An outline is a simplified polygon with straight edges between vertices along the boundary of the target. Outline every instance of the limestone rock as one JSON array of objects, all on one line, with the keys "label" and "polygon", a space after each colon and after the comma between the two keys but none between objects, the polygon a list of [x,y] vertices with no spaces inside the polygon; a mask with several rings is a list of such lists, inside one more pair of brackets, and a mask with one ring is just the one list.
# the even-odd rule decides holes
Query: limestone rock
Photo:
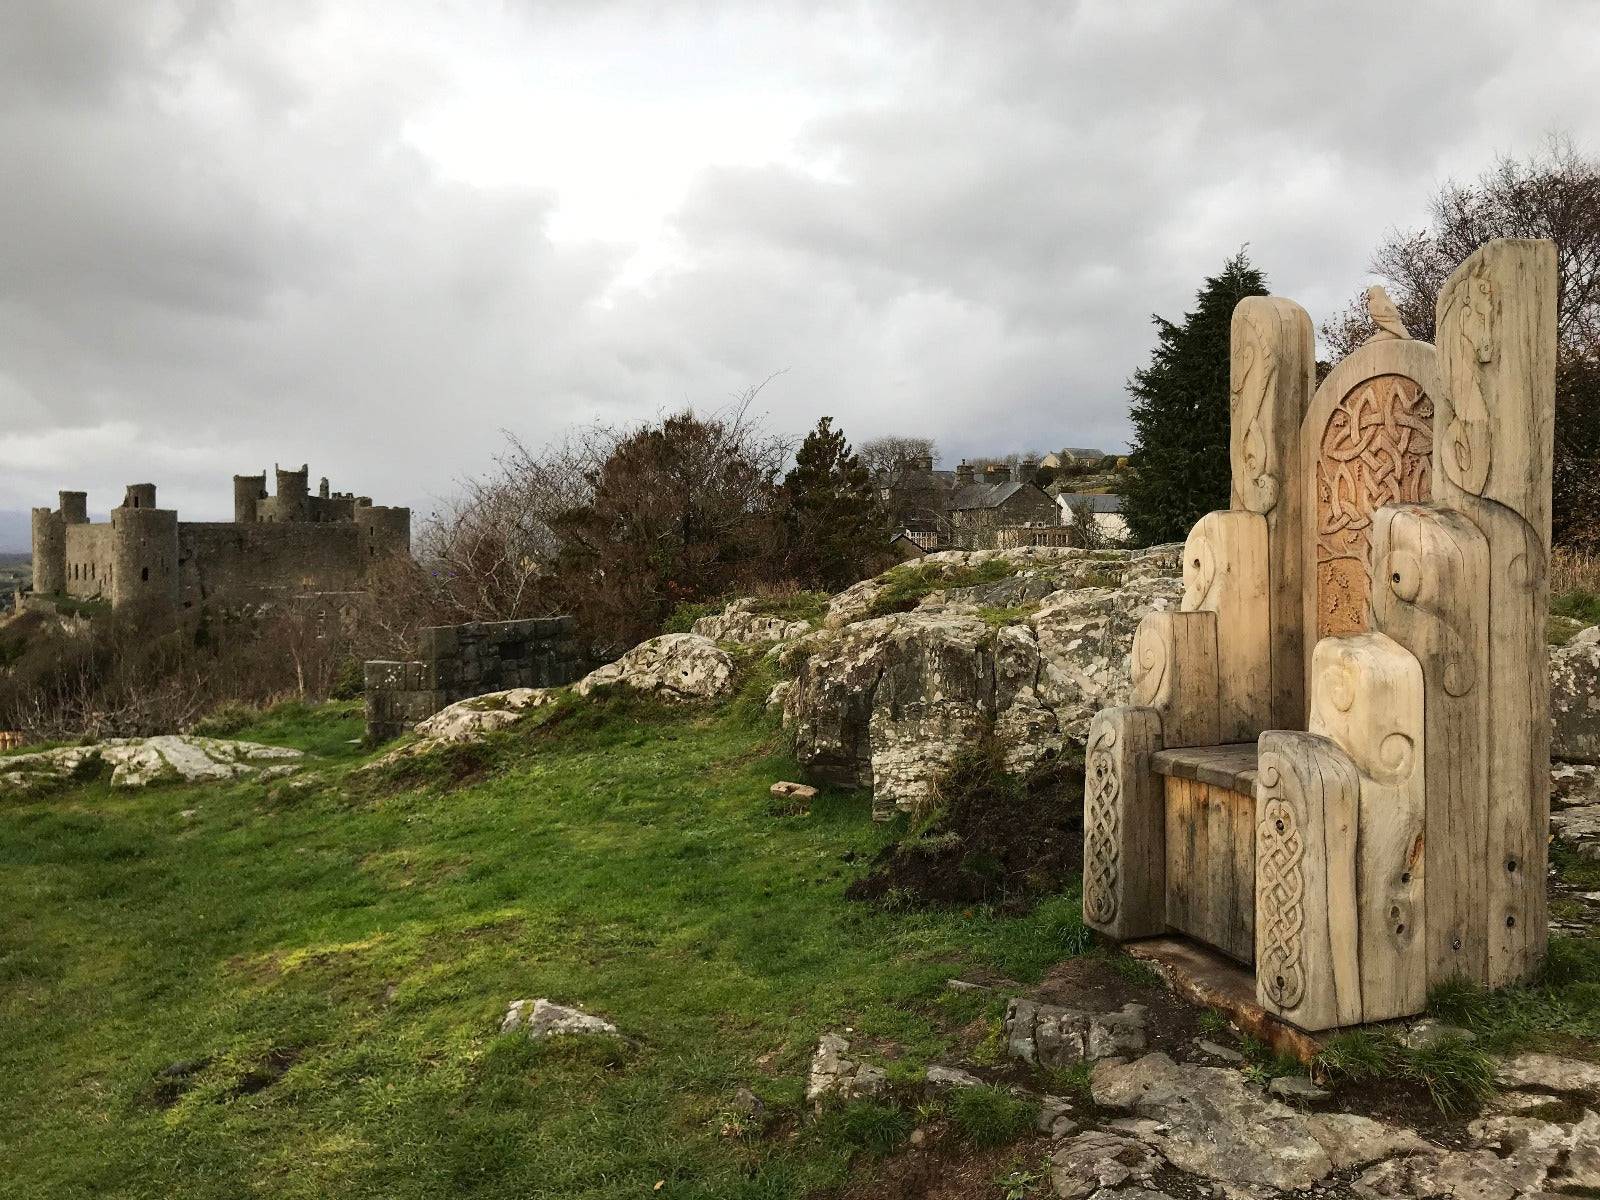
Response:
[{"label": "limestone rock", "polygon": [[1369,1168],[1352,1182],[1351,1188],[1358,1196],[1374,1198],[1439,1197],[1456,1197],[1460,1200],[1512,1200],[1517,1196],[1540,1191],[1545,1172],[1536,1166],[1512,1159],[1502,1160],[1490,1149],[1431,1155],[1415,1154],[1382,1161]]},{"label": "limestone rock", "polygon": [[1524,1053],[1502,1062],[1497,1069],[1496,1082],[1502,1087],[1560,1093],[1574,1093],[1600,1097],[1600,1064],[1539,1053]]},{"label": "limestone rock", "polygon": [[501,1025],[500,1033],[524,1032],[531,1039],[539,1040],[560,1035],[579,1034],[610,1036],[620,1036],[617,1027],[610,1022],[577,1009],[556,1004],[545,998],[531,1000],[518,1000],[511,1003]]},{"label": "limestone rock", "polygon": [[1118,1055],[1143,1052],[1146,1044],[1145,1025],[1147,1010],[1143,1005],[1128,1003],[1117,1013],[1094,1013],[1017,998],[1009,1003],[1005,1018],[1005,1028],[1010,1056],[1051,1069],[1086,1061],[1095,1061]]},{"label": "limestone rock", "polygon": [[1280,1190],[1303,1189],[1324,1178],[1333,1168],[1328,1154],[1311,1134],[1299,1113],[1250,1085],[1239,1072],[1227,1069],[1174,1063],[1166,1054],[1154,1053],[1127,1064],[1100,1063],[1092,1076],[1092,1098],[1103,1107],[1123,1109],[1165,1123],[1167,1132],[1152,1137],[1157,1148],[1177,1168],[1224,1183],[1264,1186]]},{"label": "limestone rock", "polygon": [[1362,1115],[1346,1113],[1310,1114],[1304,1120],[1306,1129],[1328,1155],[1334,1170],[1340,1171],[1400,1155],[1433,1152],[1434,1148],[1412,1130],[1386,1124]]},{"label": "limestone rock", "polygon": [[297,768],[302,755],[298,750],[250,742],[189,735],[160,735],[147,738],[112,738],[86,746],[74,746],[0,758],[0,792],[34,793],[66,785],[76,778],[110,768],[112,787],[130,789],[171,782],[211,782],[256,777],[279,778]]},{"label": "limestone rock", "polygon": [[1399,1037],[1400,1042],[1409,1049],[1425,1049],[1443,1042],[1454,1040],[1473,1041],[1476,1037],[1471,1031],[1445,1023],[1433,1018],[1425,1018],[1412,1023]]},{"label": "limestone rock", "polygon": [[1160,1155],[1139,1140],[1104,1131],[1085,1131],[1061,1143],[1050,1157],[1052,1183],[1057,1196],[1067,1200],[1082,1200],[1108,1189],[1147,1184],[1162,1164]]},{"label": "limestone rock", "polygon": [[1329,1098],[1330,1093],[1314,1084],[1310,1079],[1302,1075],[1287,1075],[1273,1078],[1268,1085],[1267,1090],[1268,1094],[1282,1100],[1305,1105],[1319,1103]]},{"label": "limestone rock", "polygon": [[1245,1060],[1243,1054],[1231,1048],[1219,1044],[1206,1039],[1196,1038],[1193,1043],[1196,1051],[1205,1056],[1226,1064],[1235,1066],[1242,1065]]},{"label": "limestone rock", "polygon": [[[844,787],[873,787],[876,815],[887,818],[894,808],[910,810],[923,803],[961,745],[993,723],[1008,771],[1023,772],[1069,741],[1082,741],[1090,718],[1100,708],[1125,701],[1129,693],[1128,656],[1135,627],[1146,612],[1174,608],[1182,591],[1175,548],[1091,555],[1081,550],[1033,548],[1015,551],[946,552],[921,559],[920,568],[950,573],[1003,560],[1017,574],[979,586],[934,592],[910,612],[870,617],[872,603],[886,585],[886,576],[861,582],[833,599],[825,630],[786,649],[797,676],[784,697],[785,723],[794,734],[797,756],[810,776]],[[1033,607],[997,629],[991,624],[995,607],[1015,607],[1020,600]]]},{"label": "limestone rock", "polygon": [[530,710],[554,703],[560,694],[559,689],[537,688],[516,688],[473,697],[451,704],[415,725],[415,732],[424,737],[443,742],[468,742],[480,740],[485,733],[504,728],[516,723]]},{"label": "limestone rock", "polygon": [[806,1096],[807,1101],[820,1106],[827,1097],[834,1096],[847,1100],[859,1097],[882,1095],[887,1089],[887,1074],[882,1068],[857,1062],[849,1057],[850,1043],[842,1037],[832,1033],[821,1036],[810,1066]]},{"label": "limestone rock", "polygon": [[960,1088],[984,1086],[984,1080],[962,1069],[943,1065],[930,1065],[926,1071],[926,1079],[929,1084],[937,1087]]},{"label": "limestone rock", "polygon": [[1552,764],[1551,775],[1552,787],[1551,802],[1554,809],[1559,809],[1600,804],[1600,768],[1592,764],[1585,764],[1556,762]]},{"label": "limestone rock", "polygon": [[1077,1131],[1076,1123],[1071,1119],[1072,1105],[1070,1101],[1060,1096],[1045,1095],[1040,1098],[1040,1110],[1035,1124],[1037,1131],[1058,1139]]},{"label": "limestone rock", "polygon": [[1553,833],[1574,845],[1588,857],[1600,857],[1600,804],[1590,804],[1551,811],[1550,824]]},{"label": "limestone rock", "polygon": [[732,688],[733,662],[730,656],[709,639],[693,634],[665,634],[641,643],[613,662],[597,669],[576,684],[573,690],[580,695],[587,695],[600,686],[624,686],[669,700],[701,700],[722,697]]},{"label": "limestone rock", "polygon": [[808,785],[787,781],[780,781],[771,785],[769,792],[775,798],[787,798],[808,801],[814,799],[817,794],[817,789]]},{"label": "limestone rock", "polygon": [[1587,630],[1575,637],[1566,645],[1553,650],[1550,655],[1551,708],[1553,725],[1552,756],[1557,759],[1600,764],[1600,636]]},{"label": "limestone rock", "polygon": [[780,617],[760,614],[754,610],[759,601],[755,598],[748,597],[731,601],[721,613],[699,618],[692,626],[692,634],[714,641],[743,645],[760,645],[791,640],[811,633],[810,623],[803,621],[791,621]]}]

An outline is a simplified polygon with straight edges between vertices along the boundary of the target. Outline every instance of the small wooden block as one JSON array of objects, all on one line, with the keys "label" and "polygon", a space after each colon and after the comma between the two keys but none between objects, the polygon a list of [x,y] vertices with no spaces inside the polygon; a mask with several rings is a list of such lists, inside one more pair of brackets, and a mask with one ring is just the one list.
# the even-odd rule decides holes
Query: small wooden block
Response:
[{"label": "small wooden block", "polygon": [[1163,744],[1174,746],[1208,746],[1218,743],[1218,711],[1217,616],[1210,612],[1159,612],[1146,615],[1140,622],[1132,648],[1133,698],[1135,705],[1154,709],[1161,718]]}]

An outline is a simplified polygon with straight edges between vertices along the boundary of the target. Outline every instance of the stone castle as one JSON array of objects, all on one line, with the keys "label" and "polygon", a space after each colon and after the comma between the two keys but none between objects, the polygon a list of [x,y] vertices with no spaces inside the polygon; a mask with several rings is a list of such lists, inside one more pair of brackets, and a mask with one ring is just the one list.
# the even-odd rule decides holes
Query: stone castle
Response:
[{"label": "stone castle", "polygon": [[86,492],[61,491],[59,509],[35,508],[32,513],[33,596],[106,600],[115,608],[137,603],[162,603],[191,609],[216,600],[255,600],[277,596],[364,590],[371,567],[389,556],[410,552],[410,509],[373,505],[369,497],[330,492],[324,478],[316,495],[309,494],[307,466],[295,470],[275,470],[276,495],[266,493],[266,474],[234,476],[234,520],[230,522],[179,522],[176,510],[158,508],[155,484],[129,484],[122,504],[111,511],[109,524],[89,522]]}]

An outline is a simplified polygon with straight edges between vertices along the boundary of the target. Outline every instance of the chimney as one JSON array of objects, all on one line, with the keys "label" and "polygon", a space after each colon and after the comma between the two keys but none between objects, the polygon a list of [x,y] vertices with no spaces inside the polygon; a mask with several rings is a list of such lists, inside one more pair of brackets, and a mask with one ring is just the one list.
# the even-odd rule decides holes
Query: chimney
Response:
[{"label": "chimney", "polygon": [[1019,461],[1016,467],[1014,476],[1015,481],[1021,484],[1030,484],[1036,482],[1040,468],[1037,460],[1029,458]]},{"label": "chimney", "polygon": [[916,469],[923,472],[932,472],[934,468],[934,458],[930,455],[924,455],[918,457],[915,461]]},{"label": "chimney", "polygon": [[974,466],[965,460],[961,460],[955,469],[955,475],[956,483],[960,486],[970,485],[974,479]]},{"label": "chimney", "polygon": [[995,484],[1008,481],[1011,474],[1010,468],[1005,463],[990,463],[984,469],[984,481],[989,484]]}]

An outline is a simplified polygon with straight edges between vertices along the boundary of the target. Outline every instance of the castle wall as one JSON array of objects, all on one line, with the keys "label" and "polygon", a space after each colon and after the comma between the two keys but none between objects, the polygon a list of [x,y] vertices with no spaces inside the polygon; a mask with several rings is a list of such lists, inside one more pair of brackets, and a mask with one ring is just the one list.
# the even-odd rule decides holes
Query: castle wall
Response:
[{"label": "castle wall", "polygon": [[370,661],[364,664],[368,740],[375,742],[398,736],[412,726],[455,701],[516,687],[551,687],[569,684],[582,677],[587,665],[575,634],[576,623],[570,615],[499,622],[480,622],[422,629],[419,639],[419,661]]},{"label": "castle wall", "polygon": [[112,597],[116,561],[114,531],[110,524],[67,524],[64,529],[65,567],[63,586],[55,589],[39,587],[36,577],[35,591],[63,591],[70,596],[82,598]]},{"label": "castle wall", "polygon": [[331,592],[362,590],[367,561],[362,530],[353,523],[316,523],[294,522],[281,524],[183,523],[179,526],[180,596],[186,608],[214,598],[306,591]]}]

